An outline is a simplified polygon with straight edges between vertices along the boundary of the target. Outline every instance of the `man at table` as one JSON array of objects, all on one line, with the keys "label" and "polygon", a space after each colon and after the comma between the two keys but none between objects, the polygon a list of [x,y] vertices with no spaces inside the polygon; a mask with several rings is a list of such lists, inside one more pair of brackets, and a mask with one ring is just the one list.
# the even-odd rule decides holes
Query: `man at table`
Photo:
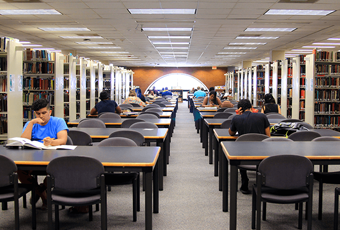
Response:
[{"label": "man at table", "polygon": [[[229,130],[229,135],[234,136],[238,131],[238,135],[242,136],[241,135],[249,133],[259,133],[264,134],[270,137],[270,124],[267,118],[267,116],[261,113],[252,113],[252,105],[248,99],[243,99],[238,102],[238,116],[233,117]],[[240,190],[243,194],[248,194],[251,192],[248,188],[248,182],[249,180],[247,175],[246,170],[240,169],[241,178],[242,184]]]},{"label": "man at table", "polygon": [[[67,141],[68,129],[64,119],[56,117],[51,116],[52,111],[50,108],[49,103],[46,99],[42,98],[33,102],[32,109],[36,117],[37,118],[33,119],[25,124],[21,137],[36,141],[43,142],[47,146],[51,145],[54,146],[61,145],[65,145]],[[47,200],[46,197],[46,185],[45,181],[37,187],[36,196],[31,202],[37,202],[41,196],[43,203],[42,209],[46,209]],[[19,180],[24,184],[30,184],[35,183],[31,175],[32,171],[27,171],[19,170],[18,173]]]},{"label": "man at table", "polygon": [[200,87],[198,85],[197,90],[194,94],[194,98],[205,97],[206,95],[207,94],[203,91],[202,91]]},{"label": "man at table", "polygon": [[91,109],[90,114],[92,115],[99,114],[105,112],[110,112],[115,113],[115,112],[119,114],[122,112],[120,107],[119,107],[115,101],[109,99],[109,95],[106,91],[102,91],[100,94],[100,97],[99,97],[101,101],[95,105],[95,107]]}]

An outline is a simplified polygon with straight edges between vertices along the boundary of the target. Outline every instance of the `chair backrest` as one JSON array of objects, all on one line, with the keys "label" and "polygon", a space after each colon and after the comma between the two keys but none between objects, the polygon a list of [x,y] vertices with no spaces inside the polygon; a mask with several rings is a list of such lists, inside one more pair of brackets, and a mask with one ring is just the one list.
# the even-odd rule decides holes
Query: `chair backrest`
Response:
[{"label": "chair backrest", "polygon": [[139,113],[141,114],[137,116],[137,118],[142,119],[158,119],[160,118],[159,114],[150,112],[151,113],[145,112],[141,112],[143,113]]},{"label": "chair backrest", "polygon": [[163,98],[157,98],[156,97],[155,102],[158,101],[167,101]]},{"label": "chair backrest", "polygon": [[144,111],[148,113],[150,112],[154,112],[160,115],[164,112],[159,108],[148,108],[147,111]]},{"label": "chair backrest", "polygon": [[340,141],[340,139],[334,137],[328,136],[323,136],[319,137],[312,139],[312,141]]},{"label": "chair backrest", "polygon": [[63,156],[54,159],[49,163],[45,171],[51,176],[54,181],[54,187],[63,190],[76,192],[77,191],[91,190],[92,189],[98,188],[98,179],[100,175],[104,173],[104,168],[101,162],[96,159],[88,157],[82,156]]},{"label": "chair backrest", "polygon": [[82,128],[104,128],[106,127],[105,123],[101,120],[96,118],[92,118],[83,120],[81,122],[80,121],[77,127]]},{"label": "chair backrest", "polygon": [[[301,125],[308,129],[313,129],[314,127],[308,123],[304,122],[299,122]],[[281,122],[282,122],[282,121],[281,120]]]},{"label": "chair backrest", "polygon": [[268,119],[278,119],[285,118],[283,115],[279,114],[266,114]]},{"label": "chair backrest", "polygon": [[288,138],[294,141],[310,141],[314,139],[315,138],[320,137],[322,136],[318,133],[313,131],[296,131],[296,132],[289,135]]},{"label": "chair backrest", "polygon": [[237,108],[228,108],[223,111],[225,112],[235,112]]},{"label": "chair backrest", "polygon": [[139,122],[144,122],[144,120],[136,118],[131,118],[133,119],[128,119],[123,121],[121,125],[121,128],[128,128],[133,124]]},{"label": "chair backrest", "polygon": [[161,107],[157,104],[151,104],[149,105],[148,105],[142,109],[142,113],[143,112],[151,108],[159,108]]},{"label": "chair backrest", "polygon": [[113,138],[108,138],[103,140],[100,142],[99,142],[98,146],[139,146],[134,141],[128,138],[124,137],[111,137]]},{"label": "chair backrest", "polygon": [[12,180],[10,180],[10,176],[15,172],[17,171],[17,167],[13,160],[10,159],[4,156],[0,155],[0,187],[4,187],[10,185]]},{"label": "chair backrest", "polygon": [[90,135],[88,133],[78,130],[76,130],[70,129],[68,135],[71,138],[74,145],[87,146],[88,146],[92,143],[92,139]]},{"label": "chair backrest", "polygon": [[109,135],[109,138],[114,137],[123,137],[128,138],[134,141],[138,146],[142,146],[145,141],[145,139],[143,135],[139,132],[134,130],[120,130],[115,132],[114,132]]},{"label": "chair backrest", "polygon": [[134,107],[141,107],[139,104],[135,103],[130,103],[130,105],[132,105]]},{"label": "chair backrest", "polygon": [[71,137],[69,136],[67,136],[67,140],[66,145],[73,145],[73,142]]},{"label": "chair backrest", "polygon": [[133,106],[130,104],[121,104],[118,106],[122,109],[132,108]]},{"label": "chair backrest", "polygon": [[162,102],[153,102],[153,104],[157,104],[161,107],[166,107],[164,103]]},{"label": "chair backrest", "polygon": [[258,167],[258,171],[264,179],[262,184],[269,187],[279,189],[294,189],[299,188],[306,187],[308,181],[307,179],[313,171],[313,165],[311,161],[307,158],[302,156],[292,155],[278,155],[266,158],[262,160]]},{"label": "chair backrest", "polygon": [[150,122],[139,122],[137,123],[136,123],[130,126],[130,128],[153,128],[155,129],[159,127],[155,124]]},{"label": "chair backrest", "polygon": [[217,112],[214,116],[214,118],[229,118],[232,114],[233,116],[233,114],[226,112]]},{"label": "chair backrest", "polygon": [[230,128],[231,122],[232,121],[228,119],[226,120],[221,124],[221,128],[228,128],[226,129]]},{"label": "chair backrest", "polygon": [[296,119],[285,119],[283,120],[279,121],[281,122],[303,122],[303,121]]},{"label": "chair backrest", "polygon": [[225,108],[220,108],[216,111],[219,112],[224,112]]},{"label": "chair backrest", "polygon": [[261,141],[265,139],[270,138],[268,136],[263,134],[257,133],[246,133],[248,134],[244,134],[240,136],[235,140],[238,141]]},{"label": "chair backrest", "polygon": [[281,137],[283,138],[281,138],[277,137],[279,138],[268,138],[261,141],[263,142],[267,142],[276,141],[277,143],[277,141],[281,142],[284,141],[289,142],[293,142],[293,140],[286,138]]},{"label": "chair backrest", "polygon": [[109,112],[104,112],[106,113],[102,113],[98,115],[98,118],[120,118],[120,115],[115,113]]},{"label": "chair backrest", "polygon": [[238,114],[234,114],[230,116],[229,115],[228,120],[232,120],[233,118],[234,117]]}]

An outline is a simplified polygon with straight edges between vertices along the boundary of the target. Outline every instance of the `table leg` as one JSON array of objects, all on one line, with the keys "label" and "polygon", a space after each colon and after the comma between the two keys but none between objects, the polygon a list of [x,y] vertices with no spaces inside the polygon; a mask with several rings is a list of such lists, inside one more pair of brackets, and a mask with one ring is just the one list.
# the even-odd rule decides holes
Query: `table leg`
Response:
[{"label": "table leg", "polygon": [[[219,157],[219,191],[222,191],[222,176],[223,178],[222,173],[223,173],[222,168],[223,168],[222,165],[223,158],[225,158],[225,156],[223,155],[221,143],[219,141],[218,146],[219,153],[218,151]],[[227,170],[226,171],[228,174],[228,164],[226,163]],[[228,181],[228,177],[226,177],[226,181]],[[227,185],[228,187],[228,182]]]},{"label": "table leg", "polygon": [[209,153],[209,164],[213,164],[213,127],[209,127],[209,142],[208,147],[209,145],[209,150],[208,155]]},{"label": "table leg", "polygon": [[237,222],[237,181],[238,173],[237,166],[235,165],[231,165],[230,184],[230,228],[228,229],[232,230],[236,230]]},{"label": "table leg", "polygon": [[[168,134],[165,140],[166,144],[166,147],[165,147],[167,150],[167,156],[166,161],[167,159],[166,163],[169,164],[170,149],[170,138]],[[165,163],[165,172],[167,172],[167,167]],[[164,176],[166,176],[165,174]]]},{"label": "table leg", "polygon": [[153,212],[155,213],[159,213],[159,189],[160,191],[158,180],[159,182],[159,178],[163,177],[159,170],[160,165],[161,167],[161,163],[162,162],[158,161],[155,166],[153,173]]},{"label": "table leg", "polygon": [[145,172],[144,175],[146,177],[145,186],[145,229],[148,230],[152,230],[152,172]]},{"label": "table leg", "polygon": [[204,144],[205,152],[205,156],[208,156],[208,141],[209,137],[208,139],[209,133],[209,128],[207,124],[204,124],[204,129],[205,127],[204,134]]},{"label": "table leg", "polygon": [[218,145],[219,143],[216,137],[214,136],[213,138],[215,143],[214,162],[214,176],[217,177],[218,175],[218,163],[220,158],[219,157],[219,145]]},{"label": "table leg", "polygon": [[165,151],[166,152],[162,143],[159,143],[157,140],[157,146],[159,146],[161,147],[160,154],[158,160],[157,167],[159,170],[159,190],[163,191],[163,175],[166,174],[164,166],[164,162],[166,161],[166,157],[164,155]]},{"label": "table leg", "polygon": [[221,166],[222,173],[221,178],[222,176],[221,182],[222,180],[222,206],[223,212],[228,212],[228,163],[226,157],[222,152],[221,155],[221,159],[220,157],[222,164],[222,168]]}]

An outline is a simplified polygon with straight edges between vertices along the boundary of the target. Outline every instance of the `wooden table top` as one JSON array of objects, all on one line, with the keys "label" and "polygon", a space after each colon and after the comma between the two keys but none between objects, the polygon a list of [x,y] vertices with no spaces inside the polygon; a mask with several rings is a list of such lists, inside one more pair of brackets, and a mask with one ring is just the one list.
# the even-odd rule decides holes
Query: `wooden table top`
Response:
[{"label": "wooden table top", "polygon": [[[127,118],[123,118],[119,119],[113,118],[101,118],[102,122],[103,120],[106,125],[121,125],[124,120],[129,119]],[[151,122],[157,125],[170,125],[171,121],[171,119],[169,118],[162,118],[158,119],[142,119],[148,122]],[[78,125],[81,119],[76,119],[76,120],[68,122],[67,124],[70,125]],[[97,118],[92,118],[95,119]],[[98,117],[97,119],[99,119]]]}]

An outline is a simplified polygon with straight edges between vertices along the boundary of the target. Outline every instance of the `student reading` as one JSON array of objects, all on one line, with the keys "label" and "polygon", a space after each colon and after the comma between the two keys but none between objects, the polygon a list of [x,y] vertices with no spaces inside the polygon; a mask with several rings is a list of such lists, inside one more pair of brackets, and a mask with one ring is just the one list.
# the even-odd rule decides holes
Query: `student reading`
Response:
[{"label": "student reading", "polygon": [[[37,141],[43,142],[46,146],[50,145],[54,146],[61,145],[65,145],[67,141],[68,130],[69,130],[64,120],[64,119],[56,117],[51,116],[52,111],[50,108],[49,103],[46,99],[42,98],[37,100],[33,102],[32,107],[36,118],[26,123],[23,129],[21,137]],[[46,195],[46,180],[43,181],[45,182],[37,186],[36,192],[36,196],[33,201],[31,197],[31,202],[37,202],[41,196],[43,204],[42,209],[46,209],[47,202]],[[32,184],[36,182],[31,175],[32,171],[18,170],[18,176],[21,183],[26,184]]]},{"label": "student reading", "polygon": [[92,115],[99,114],[105,112],[110,112],[115,113],[115,112],[119,114],[122,112],[121,109],[114,100],[110,100],[109,98],[109,94],[105,91],[103,91],[100,93],[100,97],[99,97],[101,101],[95,105],[95,107],[91,109],[90,114]]}]

